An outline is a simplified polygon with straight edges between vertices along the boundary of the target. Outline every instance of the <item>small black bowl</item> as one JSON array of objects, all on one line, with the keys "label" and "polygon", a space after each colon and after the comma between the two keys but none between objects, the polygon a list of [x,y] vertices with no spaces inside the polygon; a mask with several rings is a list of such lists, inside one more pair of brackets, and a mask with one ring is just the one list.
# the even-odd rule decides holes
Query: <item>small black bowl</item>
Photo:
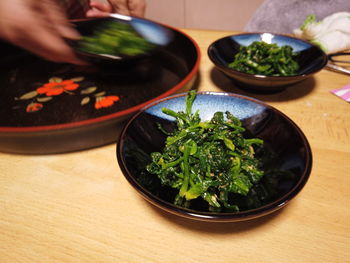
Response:
[{"label": "small black bowl", "polygon": [[[235,83],[242,88],[264,93],[265,92],[274,92],[283,90],[287,87],[298,82],[302,81],[324,68],[327,63],[327,55],[318,47],[306,41],[289,36],[269,33],[245,33],[243,34],[232,35],[217,40],[210,45],[208,49],[208,56],[218,69],[231,78],[232,78]],[[297,74],[292,76],[270,76],[251,74],[242,72],[229,68],[228,65],[233,61],[235,56],[239,51],[241,46],[247,46],[256,41],[263,41],[267,43],[275,43],[279,46],[288,45],[292,47],[294,52],[300,52],[297,59],[300,67]]]},{"label": "small black bowl", "polygon": [[128,25],[130,26],[130,32],[134,32],[139,37],[143,39],[150,44],[150,48],[141,53],[136,55],[120,54],[100,54],[84,51],[79,48],[81,40],[75,41],[68,41],[71,46],[72,46],[79,57],[93,65],[105,67],[122,67],[133,66],[139,63],[147,60],[158,51],[158,49],[167,45],[173,40],[174,36],[173,32],[168,28],[156,22],[146,19],[116,14],[112,14],[107,17],[84,19],[72,21],[77,31],[83,36],[93,36],[95,31],[98,30],[108,23],[112,23]]},{"label": "small black bowl", "polygon": [[161,123],[165,129],[174,128],[175,120],[162,112],[163,106],[176,112],[185,110],[186,93],[179,94],[156,101],[145,107],[130,120],[123,129],[117,145],[117,159],[120,167],[126,179],[145,199],[161,209],[180,216],[192,219],[205,221],[226,222],[242,221],[259,217],[269,214],[283,207],[301,191],[309,178],[312,166],[312,153],[306,137],[297,125],[280,111],[260,101],[247,97],[229,93],[204,92],[198,94],[193,105],[193,113],[198,110],[202,121],[210,120],[216,111],[229,111],[241,120],[243,125],[250,136],[263,139],[265,148],[276,157],[271,159],[269,163],[273,169],[284,171],[275,178],[273,190],[274,194],[270,198],[263,201],[261,206],[253,209],[242,210],[236,213],[228,212],[211,212],[201,209],[189,209],[173,205],[174,196],[172,190],[162,186],[155,175],[151,175],[145,178],[143,172],[146,166],[150,161],[150,152],[159,151],[163,148],[166,137],[159,129],[156,123]]}]

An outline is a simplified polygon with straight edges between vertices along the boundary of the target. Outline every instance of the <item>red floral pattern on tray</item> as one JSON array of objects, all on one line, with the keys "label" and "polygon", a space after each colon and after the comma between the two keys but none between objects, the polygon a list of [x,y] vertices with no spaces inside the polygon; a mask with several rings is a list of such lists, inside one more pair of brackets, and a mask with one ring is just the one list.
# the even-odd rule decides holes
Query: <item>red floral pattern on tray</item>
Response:
[{"label": "red floral pattern on tray", "polygon": [[88,104],[94,101],[94,108],[98,110],[99,109],[113,106],[116,102],[120,100],[120,97],[115,95],[106,95],[106,91],[98,91],[98,88],[95,86],[91,86],[86,88],[81,88],[80,82],[84,81],[84,77],[77,77],[69,79],[63,79],[59,77],[52,77],[44,84],[34,90],[26,93],[15,99],[21,101],[29,101],[26,107],[26,112],[35,112],[39,111],[43,109],[45,104],[46,103],[52,100],[56,97],[63,94],[78,95],[82,97],[80,104],[83,106]]}]

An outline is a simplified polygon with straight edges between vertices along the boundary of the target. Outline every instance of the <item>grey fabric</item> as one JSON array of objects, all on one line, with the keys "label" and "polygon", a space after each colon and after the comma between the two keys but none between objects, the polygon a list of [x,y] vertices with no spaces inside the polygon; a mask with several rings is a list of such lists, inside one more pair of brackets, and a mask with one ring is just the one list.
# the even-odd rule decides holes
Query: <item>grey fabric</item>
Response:
[{"label": "grey fabric", "polygon": [[243,31],[250,32],[260,32],[281,33],[288,34],[292,33],[295,28],[299,28],[307,16],[306,15],[315,14],[318,21],[327,16],[337,12],[341,12],[343,11],[350,12],[350,0],[266,0],[257,10],[245,27]]}]

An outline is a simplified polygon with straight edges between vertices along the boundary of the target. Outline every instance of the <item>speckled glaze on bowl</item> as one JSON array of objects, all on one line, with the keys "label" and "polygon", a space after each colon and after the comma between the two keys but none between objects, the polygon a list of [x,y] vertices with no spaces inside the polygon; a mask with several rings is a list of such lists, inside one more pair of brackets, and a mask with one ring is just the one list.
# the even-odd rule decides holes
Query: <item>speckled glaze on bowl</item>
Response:
[{"label": "speckled glaze on bowl", "polygon": [[[304,80],[324,68],[327,63],[327,55],[318,47],[310,43],[300,39],[284,35],[268,33],[245,33],[243,34],[232,35],[217,40],[208,47],[208,56],[217,68],[233,80],[241,88],[259,92],[274,92],[283,90],[289,86]],[[280,46],[287,45],[291,46],[295,52],[299,52],[298,61],[300,68],[296,76],[270,76],[258,75],[240,72],[229,68],[228,64],[232,62],[236,53],[238,53],[241,46],[247,46],[256,41],[264,41],[268,43],[275,43]]]},{"label": "speckled glaze on bowl", "polygon": [[159,100],[145,107],[128,122],[122,132],[117,145],[117,159],[124,176],[137,192],[141,194],[145,199],[161,209],[180,216],[196,220],[220,222],[232,222],[252,219],[269,214],[283,207],[300,192],[308,180],[312,166],[312,153],[306,137],[297,125],[280,111],[260,101],[247,97],[230,93],[205,92],[198,94],[193,106],[193,111],[199,110],[200,117],[204,121],[210,119],[215,111],[229,111],[238,117],[242,122],[247,131],[251,136],[263,139],[266,147],[273,151],[278,157],[273,163],[274,168],[284,170],[294,175],[290,178],[280,178],[276,190],[278,194],[270,201],[258,208],[234,213],[216,213],[183,208],[172,204],[173,197],[169,197],[169,192],[163,190],[159,183],[155,181],[151,188],[145,188],[138,179],[140,173],[150,161],[149,154],[155,151],[161,151],[166,137],[157,127],[155,123],[160,122],[166,130],[174,126],[174,119],[162,113],[161,108],[166,107],[176,111],[184,111],[186,93],[179,94]]}]

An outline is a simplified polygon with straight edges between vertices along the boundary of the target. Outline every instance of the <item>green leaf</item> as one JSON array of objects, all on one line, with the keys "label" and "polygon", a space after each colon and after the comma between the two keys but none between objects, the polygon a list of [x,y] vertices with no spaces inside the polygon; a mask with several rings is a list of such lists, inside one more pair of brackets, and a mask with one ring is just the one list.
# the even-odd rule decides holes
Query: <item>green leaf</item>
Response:
[{"label": "green leaf", "polygon": [[187,177],[185,176],[183,183],[179,191],[179,195],[182,197],[184,197],[188,189],[189,177]]},{"label": "green leaf", "polygon": [[307,26],[311,23],[316,22],[316,16],[313,14],[311,14],[307,16],[300,28],[301,30],[305,30]]},{"label": "green leaf", "polygon": [[93,86],[94,87],[91,87],[81,90],[81,92],[79,93],[84,94],[90,94],[96,91],[97,87]]},{"label": "green leaf", "polygon": [[80,82],[84,80],[85,78],[82,76],[78,77],[72,78],[70,79],[75,82]]},{"label": "green leaf", "polygon": [[185,194],[186,201],[187,200],[189,200],[194,199],[200,196],[204,191],[204,190],[201,183],[197,183],[199,184],[196,184],[189,189]]},{"label": "green leaf", "polygon": [[247,195],[252,185],[248,177],[242,174],[239,175],[233,178],[232,184],[230,186],[230,191],[234,193],[237,193],[243,195]]},{"label": "green leaf", "polygon": [[196,92],[195,90],[191,90],[186,97],[186,114],[189,116],[191,114],[192,110],[192,106],[194,101],[196,97]]},{"label": "green leaf", "polygon": [[190,146],[190,155],[192,155],[196,154],[198,147],[197,148],[197,143],[195,141],[191,140],[190,144],[189,142]]},{"label": "green leaf", "polygon": [[53,97],[40,97],[36,99],[38,100],[36,101],[41,102],[46,102],[52,100]]},{"label": "green leaf", "polygon": [[106,93],[107,92],[104,91],[94,94],[95,97],[100,97],[105,95]]},{"label": "green leaf", "polygon": [[231,142],[233,141],[225,137],[223,139],[225,145],[229,150],[233,151],[235,150],[235,146],[233,142]]},{"label": "green leaf", "polygon": [[81,101],[81,105],[85,105],[89,103],[90,102],[90,98],[88,97],[84,97]]},{"label": "green leaf", "polygon": [[203,196],[204,200],[208,202],[210,206],[220,208],[218,207],[222,207],[221,206],[217,199],[216,195],[212,194],[206,192],[206,193],[203,194]]},{"label": "green leaf", "polygon": [[37,96],[38,94],[36,90],[26,93],[18,98],[16,99],[19,100],[26,100],[31,99]]}]

